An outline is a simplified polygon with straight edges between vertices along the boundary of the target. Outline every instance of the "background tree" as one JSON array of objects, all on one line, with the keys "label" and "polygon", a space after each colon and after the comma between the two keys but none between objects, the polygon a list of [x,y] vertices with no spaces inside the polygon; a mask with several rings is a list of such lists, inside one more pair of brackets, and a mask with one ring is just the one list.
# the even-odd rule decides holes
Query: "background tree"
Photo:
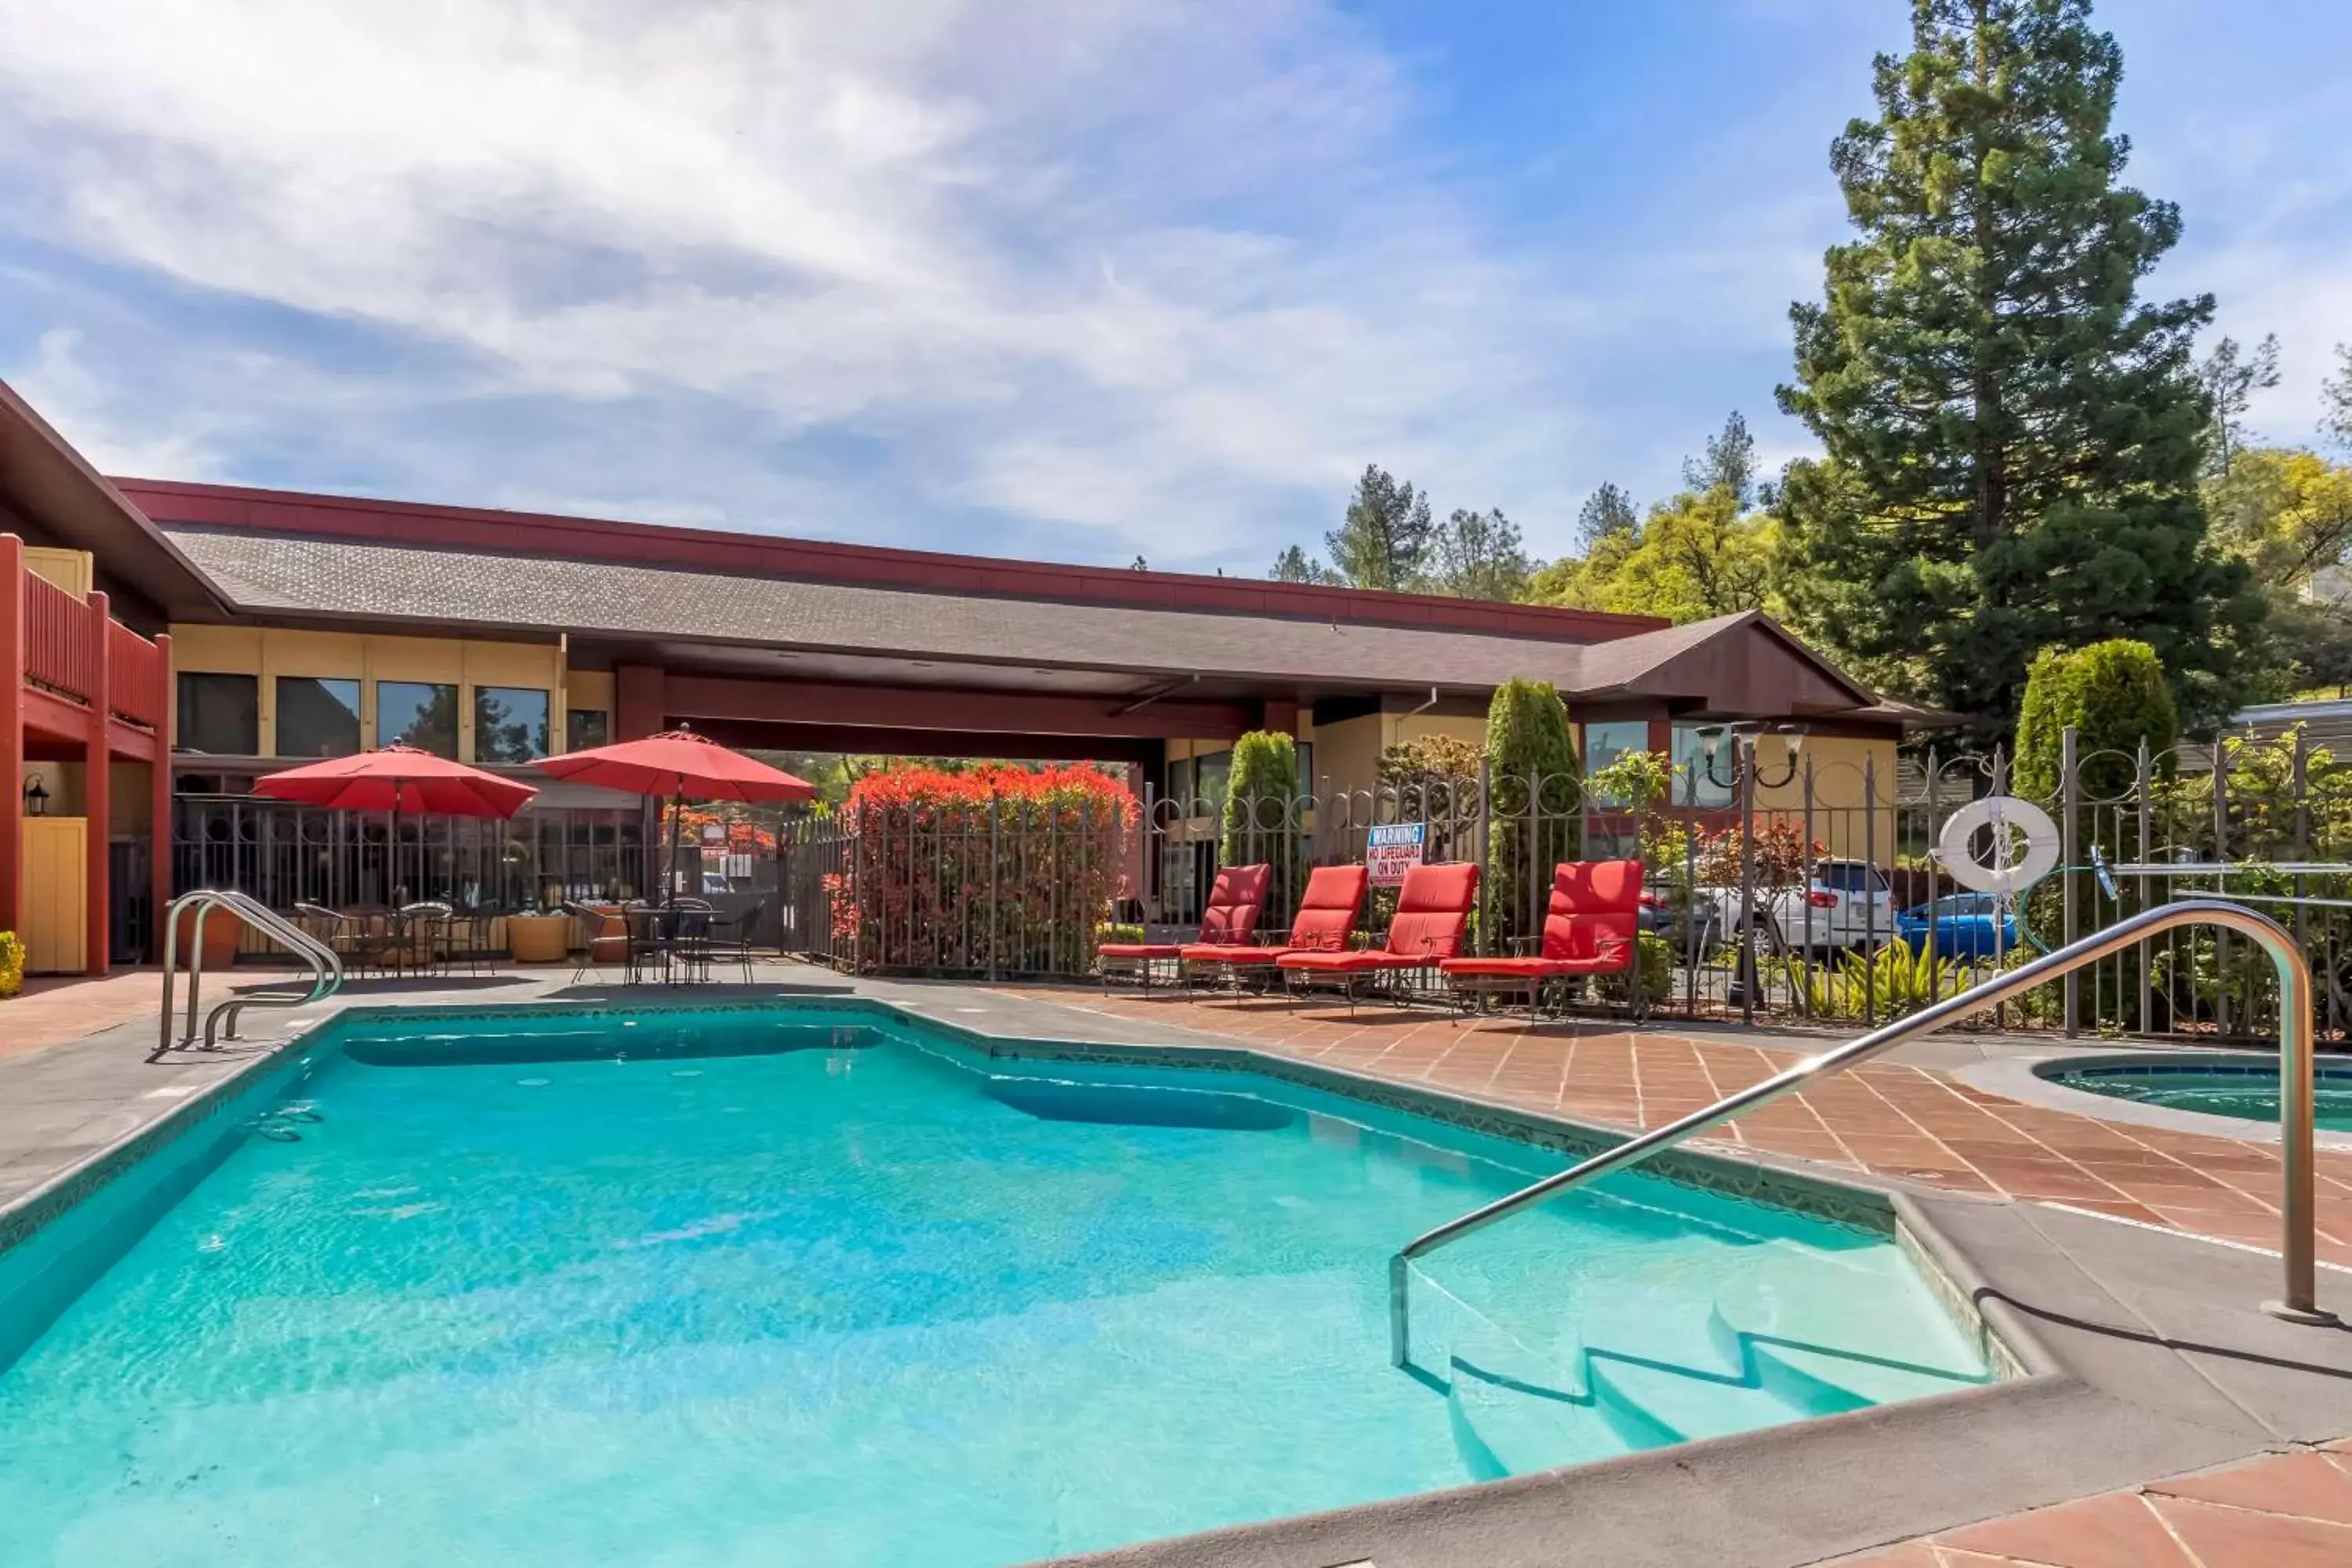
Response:
[{"label": "background tree", "polygon": [[1518,601],[1527,592],[1535,566],[1524,549],[1519,529],[1497,509],[1482,513],[1457,508],[1432,535],[1424,574],[1416,585],[1432,592],[1465,597],[1507,602]]},{"label": "background tree", "polygon": [[2109,130],[2123,64],[2114,39],[2089,27],[2086,0],[1913,0],[1913,52],[1875,61],[1876,120],[1853,121],[1833,145],[1832,164],[1859,237],[1827,253],[1825,300],[1794,307],[1796,379],[1779,397],[1822,442],[1825,458],[1790,465],[1779,504],[1789,524],[1788,599],[1811,634],[1881,683],[1998,725],[2015,714],[2029,660],[2040,647],[2132,636],[2154,645],[2175,684],[2205,712],[2225,708],[2231,668],[2263,606],[2242,566],[2222,562],[2209,546],[2197,487],[2210,409],[2191,359],[2192,335],[2211,315],[2208,297],[2144,304],[2137,284],[2179,237],[2178,210],[2119,183],[2129,144]]},{"label": "background tree", "polygon": [[1300,546],[1292,543],[1280,553],[1269,574],[1271,580],[1303,584],[1337,584],[1340,580],[1318,561],[1308,556]]},{"label": "background tree", "polygon": [[2326,379],[2323,384],[2323,416],[2320,428],[2331,444],[2352,455],[2352,345],[2337,344],[2336,351],[2339,363],[2338,374]]},{"label": "background tree", "polygon": [[1639,515],[1632,497],[1614,482],[1604,482],[1584,501],[1578,517],[1578,536],[1580,546],[1588,552],[1608,538],[1633,531],[1639,524]]},{"label": "background tree", "polygon": [[2199,367],[2199,377],[2212,408],[2208,435],[2208,470],[2227,476],[2235,454],[2244,446],[2244,418],[2255,392],[2273,388],[2281,383],[2276,334],[2268,334],[2252,352],[2243,352],[2236,341],[2225,335]]},{"label": "background tree", "polygon": [[1533,601],[1619,613],[1662,616],[1679,624],[1772,605],[1780,529],[1771,517],[1741,515],[1732,489],[1719,486],[1702,492],[1685,492],[1655,506],[1635,531],[1611,534],[1580,559],[1558,563],[1531,578],[1528,597]]},{"label": "background tree", "polygon": [[1298,788],[1295,739],[1285,732],[1258,731],[1244,734],[1234,742],[1222,821],[1222,856],[1226,866],[1278,862],[1293,871],[1301,864],[1294,845],[1286,846],[1290,808]]},{"label": "background tree", "polygon": [[2258,676],[2248,679],[2246,695],[2255,700],[2283,700],[2313,689],[2340,689],[2352,683],[2352,605],[2347,604],[2344,560],[2352,544],[2352,467],[2335,464],[2306,449],[2254,447],[2242,450],[2230,469],[2207,479],[2203,494],[2216,547],[2244,563],[2269,605]]},{"label": "background tree", "polygon": [[1492,929],[1486,933],[1489,952],[1507,952],[1507,939],[1539,933],[1542,922],[1540,889],[1549,887],[1553,867],[1576,857],[1580,836],[1579,768],[1565,706],[1552,683],[1514,679],[1497,689],[1491,701],[1486,733],[1491,808],[1486,879]]},{"label": "background tree", "polygon": [[2069,725],[2075,729],[2085,799],[2119,799],[2136,783],[2136,750],[2144,740],[2152,753],[2162,755],[2176,742],[2178,714],[2156,651],[2145,642],[2116,638],[2074,650],[2046,649],[2032,662],[2024,690],[2012,775],[2014,793],[2031,800],[2055,801],[2062,786],[2063,733]]},{"label": "background tree", "polygon": [[1375,465],[1369,466],[1358,482],[1340,529],[1326,534],[1326,543],[1336,574],[1351,586],[1395,591],[1411,588],[1419,579],[1434,529],[1430,500]]},{"label": "background tree", "polygon": [[1755,503],[1757,469],[1755,443],[1742,414],[1735,410],[1729,415],[1720,433],[1706,439],[1703,457],[1684,459],[1683,475],[1685,487],[1701,494],[1720,489],[1732,498],[1737,510],[1744,511]]}]

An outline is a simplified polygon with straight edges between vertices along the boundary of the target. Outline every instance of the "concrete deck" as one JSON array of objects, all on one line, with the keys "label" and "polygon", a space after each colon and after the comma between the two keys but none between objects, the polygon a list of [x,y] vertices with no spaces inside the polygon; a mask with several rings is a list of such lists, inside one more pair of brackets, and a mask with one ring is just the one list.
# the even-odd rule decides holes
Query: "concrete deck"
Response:
[{"label": "concrete deck", "polygon": [[[1971,1064],[2051,1044],[1953,1038],[1745,1120],[1717,1151],[1890,1194],[1906,1224],[2023,1361],[2030,1375],[1979,1390],[1473,1488],[1125,1549],[1087,1561],[1141,1568],[1512,1567],[1591,1563],[1618,1568],[1733,1563],[1780,1568],[1873,1552],[1890,1563],[2172,1562],[2160,1555],[2084,1555],[2083,1539],[2126,1542],[2151,1518],[2201,1566],[2352,1560],[2292,1553],[2336,1545],[2338,1458],[2315,1447],[2352,1436],[2352,1330],[2289,1327],[2253,1310],[2275,1290],[2276,1261],[2245,1247],[2274,1238],[2275,1153],[2242,1141],[2199,1140],[2004,1100],[1949,1075]],[[1697,1031],[1630,1033],[1599,1025],[1455,1026],[1438,1015],[1104,997],[1100,994],[861,982],[853,990],[1020,1051],[1035,1042],[1192,1047],[1467,1101],[1622,1131],[1682,1113],[1811,1047],[1811,1040]],[[671,991],[569,987],[555,974],[356,986],[327,1005],[249,1016],[257,1039],[220,1052],[157,1051],[153,1016],[13,1049],[0,1060],[0,1204],[35,1212],[65,1178],[344,1006],[620,1002],[632,1006],[789,998],[796,986],[849,989],[822,971],[771,965],[758,984]],[[2345,1258],[2352,1231],[2352,1169],[2328,1156],[2322,1213],[2330,1257]],[[2352,1273],[2326,1273],[2322,1294],[2334,1306],[2352,1304]]]}]

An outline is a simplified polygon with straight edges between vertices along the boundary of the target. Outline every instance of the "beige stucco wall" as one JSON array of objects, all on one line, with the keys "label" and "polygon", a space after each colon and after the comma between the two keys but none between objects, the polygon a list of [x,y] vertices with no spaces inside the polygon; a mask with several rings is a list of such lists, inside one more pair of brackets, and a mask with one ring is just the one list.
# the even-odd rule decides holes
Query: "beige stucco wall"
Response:
[{"label": "beige stucco wall", "polygon": [[564,746],[567,682],[563,652],[559,646],[205,625],[173,625],[173,662],[176,672],[254,675],[258,678],[259,743],[263,755],[277,755],[276,677],[353,679],[361,682],[361,737],[363,747],[378,745],[375,684],[382,679],[458,685],[459,761],[474,762],[473,696],[476,687],[515,687],[550,692],[550,749],[559,751]]},{"label": "beige stucco wall", "polygon": [[[1759,784],[1756,795],[1758,809],[1793,816],[1804,810],[1806,794],[1805,769],[1811,768],[1814,836],[1833,857],[1862,858],[1868,854],[1882,865],[1893,865],[1896,855],[1896,742],[1891,738],[1808,736],[1798,757],[1798,774],[1788,783],[1769,788]],[[1790,763],[1783,743],[1769,735],[1758,743],[1757,763],[1759,779],[1777,779]],[[1864,808],[1874,798],[1875,812]]]}]

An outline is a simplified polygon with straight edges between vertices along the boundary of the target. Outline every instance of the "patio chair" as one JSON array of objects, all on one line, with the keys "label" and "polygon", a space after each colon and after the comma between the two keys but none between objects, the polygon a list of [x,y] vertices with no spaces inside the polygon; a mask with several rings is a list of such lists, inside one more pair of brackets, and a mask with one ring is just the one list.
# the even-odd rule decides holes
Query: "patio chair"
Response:
[{"label": "patio chair", "polygon": [[1129,969],[1139,977],[1142,989],[1150,990],[1154,964],[1181,962],[1185,946],[1223,946],[1248,943],[1264,906],[1270,883],[1271,866],[1263,863],[1223,868],[1215,875],[1194,943],[1105,943],[1097,948],[1098,967],[1107,990],[1115,973]]},{"label": "patio chair", "polygon": [[1647,1001],[1637,973],[1639,917],[1643,890],[1643,864],[1630,860],[1563,863],[1557,867],[1538,952],[1533,955],[1452,958],[1438,966],[1465,1005],[1480,1005],[1497,993],[1523,993],[1532,1012],[1547,991],[1564,991],[1566,982],[1582,975],[1627,975],[1628,1016],[1636,1023],[1647,1013]]},{"label": "patio chair", "polygon": [[1476,897],[1480,868],[1475,862],[1423,864],[1409,869],[1399,890],[1397,905],[1385,944],[1380,949],[1345,952],[1298,952],[1281,954],[1276,966],[1292,992],[1326,987],[1343,991],[1351,1013],[1361,987],[1415,971],[1433,969],[1458,953]]},{"label": "patio chair", "polygon": [[746,984],[751,984],[754,955],[750,943],[751,933],[764,910],[765,899],[755,901],[732,919],[710,921],[702,940],[699,956],[706,973],[711,965],[739,965]]},{"label": "patio chair", "polygon": [[600,972],[604,964],[617,963],[624,966],[625,977],[630,958],[629,929],[623,908],[614,905],[595,905],[566,900],[561,908],[581,924],[585,941],[582,960],[571,980],[574,985],[593,972]]},{"label": "patio chair", "polygon": [[1229,986],[1237,988],[1243,974],[1275,975],[1278,960],[1286,953],[1346,950],[1353,934],[1368,886],[1368,870],[1362,864],[1318,867],[1311,871],[1289,931],[1282,938],[1259,943],[1204,942],[1186,944],[1178,949],[1181,970],[1187,974],[1205,971],[1221,973]]}]

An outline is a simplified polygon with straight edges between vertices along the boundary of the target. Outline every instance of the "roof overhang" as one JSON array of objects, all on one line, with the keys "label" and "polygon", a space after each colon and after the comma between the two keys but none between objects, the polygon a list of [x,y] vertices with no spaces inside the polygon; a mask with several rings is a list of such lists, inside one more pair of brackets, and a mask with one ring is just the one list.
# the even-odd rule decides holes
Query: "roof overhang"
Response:
[{"label": "roof overhang", "polygon": [[225,613],[226,605],[208,578],[134,505],[92,467],[12,388],[0,382],[0,500],[62,546],[90,552],[103,575],[122,582],[173,618],[205,618]]}]

